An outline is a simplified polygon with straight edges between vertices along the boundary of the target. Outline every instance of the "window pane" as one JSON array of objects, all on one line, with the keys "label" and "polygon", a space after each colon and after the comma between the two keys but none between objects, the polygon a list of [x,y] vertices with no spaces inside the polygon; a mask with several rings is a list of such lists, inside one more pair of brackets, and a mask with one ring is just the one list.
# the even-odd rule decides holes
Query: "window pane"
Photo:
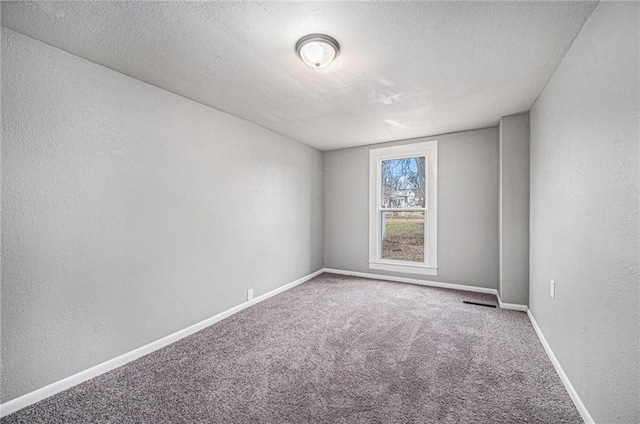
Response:
[{"label": "window pane", "polygon": [[382,183],[381,192],[381,207],[388,208],[400,208],[425,207],[425,157],[411,157],[405,158],[382,161],[381,167],[382,173],[381,179]]},{"label": "window pane", "polygon": [[382,258],[407,261],[420,262],[424,262],[424,228],[425,212],[382,212]]}]

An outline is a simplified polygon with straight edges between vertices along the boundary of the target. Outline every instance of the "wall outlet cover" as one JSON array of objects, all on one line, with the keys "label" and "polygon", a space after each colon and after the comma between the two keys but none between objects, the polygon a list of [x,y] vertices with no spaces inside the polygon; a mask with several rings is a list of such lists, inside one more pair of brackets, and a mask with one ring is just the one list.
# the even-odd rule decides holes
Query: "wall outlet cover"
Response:
[{"label": "wall outlet cover", "polygon": [[253,289],[249,289],[247,292],[247,301],[249,301],[253,299]]},{"label": "wall outlet cover", "polygon": [[550,283],[550,294],[551,298],[555,299],[555,288],[556,282],[553,280],[551,280]]}]

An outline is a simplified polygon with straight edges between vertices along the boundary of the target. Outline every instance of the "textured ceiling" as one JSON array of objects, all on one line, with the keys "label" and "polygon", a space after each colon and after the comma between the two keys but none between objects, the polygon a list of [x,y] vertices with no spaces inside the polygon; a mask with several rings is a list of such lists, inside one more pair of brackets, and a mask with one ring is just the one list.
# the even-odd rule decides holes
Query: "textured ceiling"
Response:
[{"label": "textured ceiling", "polygon": [[[559,63],[566,50],[597,3],[588,2],[251,2],[2,2],[2,24],[14,30],[130,76],[248,120],[323,150],[327,150],[496,125],[500,116],[528,110]],[[315,32],[331,34],[343,46],[339,58],[325,70],[308,69],[295,55],[294,45],[301,36]]]}]

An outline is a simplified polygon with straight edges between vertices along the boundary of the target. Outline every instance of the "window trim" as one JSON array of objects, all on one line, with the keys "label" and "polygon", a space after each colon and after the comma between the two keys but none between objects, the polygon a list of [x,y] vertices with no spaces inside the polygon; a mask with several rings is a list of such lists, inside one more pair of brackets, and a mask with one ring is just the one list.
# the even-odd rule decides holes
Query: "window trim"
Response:
[{"label": "window trim", "polygon": [[[373,269],[427,275],[437,275],[437,149],[437,140],[382,148],[373,148],[369,150],[370,161],[369,167],[369,268]],[[381,209],[390,209],[381,207],[381,167],[382,161],[410,157],[420,157],[425,156],[427,177],[425,213],[425,259],[423,263],[388,259],[383,259],[381,255],[382,240],[381,217]]]}]

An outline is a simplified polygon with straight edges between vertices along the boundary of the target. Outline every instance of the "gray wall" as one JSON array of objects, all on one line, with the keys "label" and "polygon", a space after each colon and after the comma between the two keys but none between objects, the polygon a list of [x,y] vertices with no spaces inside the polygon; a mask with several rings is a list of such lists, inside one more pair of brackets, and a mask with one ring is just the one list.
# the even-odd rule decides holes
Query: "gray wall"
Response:
[{"label": "gray wall", "polygon": [[500,162],[500,219],[499,223],[500,245],[500,272],[498,289],[502,302],[523,305],[528,305],[529,279],[529,166],[530,161],[529,152],[530,143],[529,138],[529,113],[506,116],[501,118],[499,128]]},{"label": "gray wall", "polygon": [[368,146],[325,152],[324,163],[325,204],[324,249],[325,267],[387,275],[392,275],[496,289],[498,277],[498,128],[484,129],[417,139],[401,142],[380,144],[372,147],[396,145],[438,139],[438,276],[425,276],[370,270],[368,265],[369,149],[373,146]]},{"label": "gray wall", "polygon": [[141,346],[244,302],[248,288],[253,288],[257,296],[322,268],[323,153],[257,126],[112,71],[6,29],[2,39],[2,238],[1,371],[2,403]]},{"label": "gray wall", "polygon": [[[530,308],[561,365],[595,421],[603,423],[636,423],[640,421],[639,405],[640,323],[639,159],[640,129],[639,57],[640,45],[640,3],[601,2],[585,25],[547,86],[531,110],[531,201]],[[557,281],[555,301],[549,296],[549,285],[551,278]]]}]

